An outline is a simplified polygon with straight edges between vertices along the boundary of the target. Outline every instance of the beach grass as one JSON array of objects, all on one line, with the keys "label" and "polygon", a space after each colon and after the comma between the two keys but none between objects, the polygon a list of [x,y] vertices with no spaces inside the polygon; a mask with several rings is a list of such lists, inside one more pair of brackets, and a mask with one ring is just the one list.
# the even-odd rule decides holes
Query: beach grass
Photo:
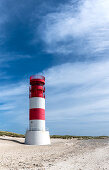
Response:
[{"label": "beach grass", "polygon": [[[65,139],[70,139],[75,138],[79,140],[83,140],[94,139],[104,139],[109,138],[109,136],[78,136],[64,135],[51,135],[50,138],[54,138]],[[0,131],[0,136],[6,136],[15,137],[24,138],[25,136],[26,135],[11,132],[5,131]]]},{"label": "beach grass", "polygon": [[57,138],[66,139],[70,139],[75,138],[79,140],[83,140],[84,138],[84,140],[93,139],[104,139],[109,138],[109,136],[77,136],[63,135],[64,136],[60,135],[51,135],[51,138]]},{"label": "beach grass", "polygon": [[26,135],[14,133],[12,132],[4,131],[0,131],[0,136],[4,136],[17,137],[24,138],[25,136]]}]

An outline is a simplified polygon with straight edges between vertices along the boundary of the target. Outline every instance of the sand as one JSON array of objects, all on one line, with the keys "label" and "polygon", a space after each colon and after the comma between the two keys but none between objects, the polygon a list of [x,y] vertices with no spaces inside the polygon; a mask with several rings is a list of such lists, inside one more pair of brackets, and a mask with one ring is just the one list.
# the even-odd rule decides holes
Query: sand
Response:
[{"label": "sand", "polygon": [[24,145],[24,139],[22,138],[8,137],[0,137],[0,170],[53,170],[105,170],[109,170],[109,139],[101,139],[97,140],[93,139],[89,140],[65,139],[51,139],[51,143],[53,143],[49,146],[34,146]]}]

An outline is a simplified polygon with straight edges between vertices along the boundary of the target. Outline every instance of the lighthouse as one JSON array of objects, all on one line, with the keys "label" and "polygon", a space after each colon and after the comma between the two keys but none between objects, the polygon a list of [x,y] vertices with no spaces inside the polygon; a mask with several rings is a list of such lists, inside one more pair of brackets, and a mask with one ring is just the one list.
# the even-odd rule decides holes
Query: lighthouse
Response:
[{"label": "lighthouse", "polygon": [[45,77],[40,75],[35,75],[30,77],[29,97],[29,130],[26,131],[25,140],[25,144],[32,145],[49,145],[50,143],[50,138],[49,131],[46,131],[45,124]]}]

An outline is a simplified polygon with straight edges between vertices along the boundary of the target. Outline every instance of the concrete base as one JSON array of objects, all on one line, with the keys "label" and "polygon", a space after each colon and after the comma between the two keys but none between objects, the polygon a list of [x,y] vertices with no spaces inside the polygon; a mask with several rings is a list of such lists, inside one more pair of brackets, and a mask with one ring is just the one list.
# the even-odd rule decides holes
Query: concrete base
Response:
[{"label": "concrete base", "polygon": [[25,139],[25,144],[30,145],[50,145],[50,138],[49,131],[31,131],[27,130],[26,132]]}]

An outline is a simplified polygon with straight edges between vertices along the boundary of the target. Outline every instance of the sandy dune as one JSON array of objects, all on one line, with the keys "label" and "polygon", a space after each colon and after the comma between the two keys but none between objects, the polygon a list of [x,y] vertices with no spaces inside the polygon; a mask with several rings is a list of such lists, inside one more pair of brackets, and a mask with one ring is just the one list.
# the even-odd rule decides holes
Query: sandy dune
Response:
[{"label": "sandy dune", "polygon": [[29,170],[60,170],[105,170],[109,170],[109,139],[90,140],[86,140],[68,139],[70,140],[62,139],[51,139],[52,145],[48,146],[32,146],[24,145],[24,139],[22,138],[4,137],[0,137],[0,169],[3,170]]}]

